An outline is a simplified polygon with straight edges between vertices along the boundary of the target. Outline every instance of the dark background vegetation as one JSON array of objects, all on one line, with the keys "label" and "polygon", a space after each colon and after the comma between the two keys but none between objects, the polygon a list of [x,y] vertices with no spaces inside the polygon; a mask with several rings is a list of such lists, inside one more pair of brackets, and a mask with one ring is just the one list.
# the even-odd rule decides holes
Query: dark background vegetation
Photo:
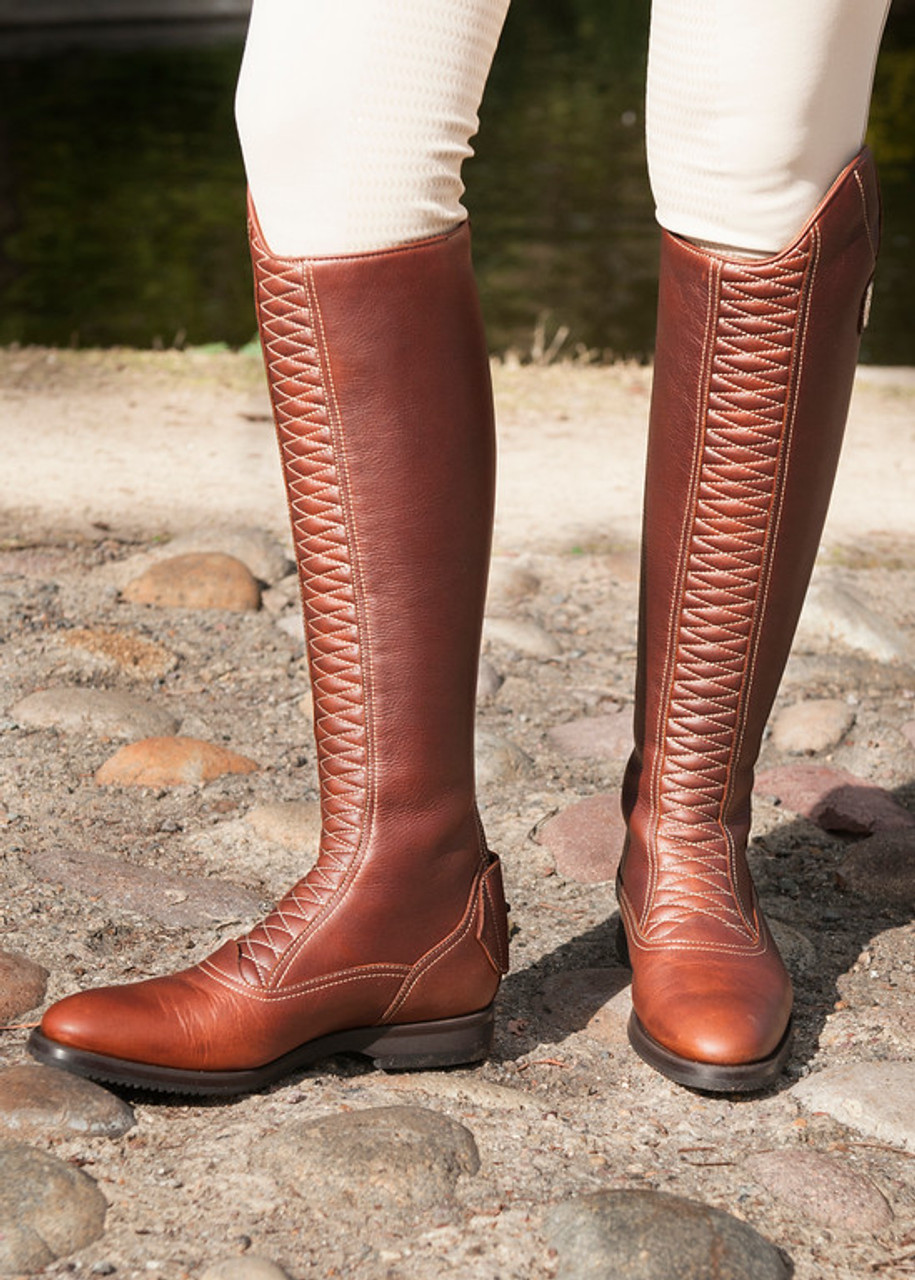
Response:
[{"label": "dark background vegetation", "polygon": [[[232,117],[232,101],[243,33],[187,24],[145,33],[91,31],[25,44],[0,43],[0,342],[112,345],[246,344],[255,333],[244,227],[244,181]],[[478,267],[492,348],[542,358],[543,351],[646,358],[652,348],[657,239],[644,165],[643,92],[649,0],[515,0],[485,98],[476,158],[465,168]],[[864,358],[878,363],[915,364],[913,226],[915,188],[915,5],[905,2],[892,13],[878,68],[869,137],[881,167],[886,207],[884,251]]]}]

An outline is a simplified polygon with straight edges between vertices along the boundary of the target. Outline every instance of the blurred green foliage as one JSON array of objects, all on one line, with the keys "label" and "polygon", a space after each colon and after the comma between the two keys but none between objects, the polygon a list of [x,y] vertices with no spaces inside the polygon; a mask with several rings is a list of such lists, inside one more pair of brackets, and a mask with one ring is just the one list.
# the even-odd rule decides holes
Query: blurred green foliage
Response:
[{"label": "blurred green foliage", "polygon": [[[232,99],[242,43],[238,40],[212,46],[115,51],[85,49],[0,61],[0,343],[168,345],[247,342],[255,331],[244,224],[244,179],[232,117]],[[647,357],[653,342],[657,240],[644,157],[644,75],[649,0],[514,0],[483,104],[476,157],[466,166],[467,202],[474,223],[475,253],[492,348],[535,358],[556,354]],[[912,225],[915,194],[915,13],[892,16],[878,67],[869,137],[881,167],[886,200],[885,240],[865,358],[878,362],[915,364]]]}]

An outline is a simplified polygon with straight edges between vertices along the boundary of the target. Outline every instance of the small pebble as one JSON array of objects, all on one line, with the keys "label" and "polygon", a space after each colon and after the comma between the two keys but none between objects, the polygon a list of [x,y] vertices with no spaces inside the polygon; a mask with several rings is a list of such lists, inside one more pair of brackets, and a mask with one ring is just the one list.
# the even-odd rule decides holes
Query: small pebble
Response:
[{"label": "small pebble", "polygon": [[694,1280],[786,1280],[790,1273],[779,1251],[749,1225],[716,1208],[667,1193],[648,1190],[604,1190],[561,1203],[547,1213],[547,1237],[559,1256],[557,1280]]},{"label": "small pebble", "polygon": [[219,553],[192,553],[168,558],[153,565],[137,578],[126,585],[122,592],[123,599],[131,603],[176,608],[245,611],[257,610],[260,605],[260,589],[249,569],[237,558]]},{"label": "small pebble", "polygon": [[126,1102],[89,1080],[57,1069],[36,1064],[21,1064],[0,1071],[0,1127],[10,1131],[17,1137],[40,1138],[65,1130],[88,1135],[114,1138],[123,1135],[136,1124],[133,1112]]},{"label": "small pebble", "polygon": [[181,532],[167,545],[171,556],[202,553],[218,553],[242,561],[255,579],[272,585],[289,574],[292,562],[284,547],[271,535],[263,529],[249,528],[202,527]]},{"label": "small pebble", "polygon": [[534,764],[527,754],[508,739],[487,729],[478,727],[476,731],[475,746],[477,782],[482,787],[487,787],[502,783],[522,779],[531,773]]},{"label": "small pebble", "polygon": [[44,999],[49,973],[44,968],[20,953],[0,950],[0,1020],[5,1021],[19,1017],[40,1005]]},{"label": "small pebble", "polygon": [[95,781],[100,785],[166,787],[187,784],[198,785],[227,774],[244,774],[256,771],[259,767],[254,761],[217,745],[193,738],[156,736],[126,745],[106,761],[96,773]]},{"label": "small pebble", "polygon": [[19,1143],[0,1140],[0,1275],[31,1274],[43,1269],[56,1259],[86,1246],[103,1233],[107,1202],[93,1180],[81,1170],[51,1155]]},{"label": "small pebble", "polygon": [[251,1254],[219,1260],[208,1265],[200,1276],[200,1280],[289,1280],[288,1274],[269,1258]]},{"label": "small pebble", "polygon": [[177,656],[163,646],[129,631],[118,631],[101,628],[75,628],[58,634],[60,643],[89,657],[91,666],[105,670],[116,669],[129,675],[150,680],[160,679],[177,666]]},{"label": "small pebble", "polygon": [[493,613],[510,612],[512,607],[536,594],[541,588],[540,578],[522,562],[505,557],[494,556],[490,564],[486,610]]},{"label": "small pebble", "polygon": [[91,734],[106,738],[134,740],[172,734],[178,729],[179,721],[169,712],[133,695],[122,692],[80,687],[58,687],[38,691],[17,702],[10,711],[20,724],[35,728],[53,728],[67,732]]},{"label": "small pebble", "polygon": [[836,747],[855,722],[855,713],[846,702],[838,699],[811,699],[802,701],[779,712],[773,720],[771,731],[772,742],[778,750],[788,754],[816,754]]},{"label": "small pebble", "polygon": [[480,658],[477,688],[477,699],[485,701],[496,696],[503,683],[503,678],[487,658]]},{"label": "small pebble", "polygon": [[298,575],[293,573],[284,577],[262,593],[262,607],[268,612],[278,617],[287,611],[302,614],[301,595]]},{"label": "small pebble", "polygon": [[810,1149],[784,1148],[779,1150],[752,1155],[746,1162],[746,1167],[755,1180],[796,1211],[826,1227],[842,1230],[876,1232],[888,1227],[894,1216],[886,1199],[868,1178],[857,1172],[846,1162]]},{"label": "small pebble", "polygon": [[539,828],[538,839],[553,855],[557,871],[565,878],[588,884],[607,882],[615,877],[623,847],[626,831],[620,808],[619,796],[615,793],[595,795],[579,801],[548,820]]},{"label": "small pebble", "polygon": [[791,1088],[792,1095],[809,1110],[825,1112],[838,1122],[889,1145],[915,1152],[915,1062],[893,1062],[871,1061],[826,1068],[807,1077]]}]

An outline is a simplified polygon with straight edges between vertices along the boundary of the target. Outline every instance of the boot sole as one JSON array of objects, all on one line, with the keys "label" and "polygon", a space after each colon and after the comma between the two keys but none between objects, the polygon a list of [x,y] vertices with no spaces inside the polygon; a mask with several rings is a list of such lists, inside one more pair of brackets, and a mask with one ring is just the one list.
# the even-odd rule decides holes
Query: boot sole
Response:
[{"label": "boot sole", "polygon": [[[774,1052],[767,1058],[744,1064],[718,1064],[687,1059],[673,1053],[658,1042],[647,1032],[633,1009],[627,1027],[629,1043],[639,1057],[658,1072],[676,1083],[698,1091],[714,1093],[744,1093],[759,1092],[771,1087],[782,1074],[791,1050],[794,1026],[790,1020],[782,1038]],[[624,926],[620,920],[616,936],[616,951],[621,964],[632,969]]]},{"label": "boot sole", "polygon": [[29,1051],[38,1061],[94,1080],[130,1088],[191,1095],[227,1096],[258,1091],[291,1073],[340,1053],[355,1053],[369,1058],[381,1070],[419,1070],[471,1064],[486,1059],[491,1048],[494,1026],[493,1005],[484,1010],[455,1018],[421,1023],[352,1029],[317,1038],[262,1066],[245,1070],[221,1071],[199,1071],[174,1068],[116,1058],[83,1050],[48,1039],[38,1030],[33,1031],[26,1045]]}]

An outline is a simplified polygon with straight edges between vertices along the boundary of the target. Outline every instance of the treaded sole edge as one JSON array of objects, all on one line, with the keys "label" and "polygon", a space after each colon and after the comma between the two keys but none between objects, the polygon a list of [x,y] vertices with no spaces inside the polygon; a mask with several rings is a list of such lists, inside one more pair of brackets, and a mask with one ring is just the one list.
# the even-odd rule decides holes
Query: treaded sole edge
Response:
[{"label": "treaded sole edge", "polygon": [[35,1029],[27,1042],[28,1051],[40,1062],[101,1082],[133,1089],[201,1096],[229,1096],[257,1091],[312,1063],[342,1053],[354,1053],[370,1058],[378,1068],[389,1070],[419,1070],[471,1064],[485,1059],[491,1048],[494,1025],[493,1005],[486,1009],[460,1017],[427,1022],[345,1030],[311,1040],[271,1062],[247,1070],[205,1071],[181,1069],[111,1057],[55,1042]]}]

